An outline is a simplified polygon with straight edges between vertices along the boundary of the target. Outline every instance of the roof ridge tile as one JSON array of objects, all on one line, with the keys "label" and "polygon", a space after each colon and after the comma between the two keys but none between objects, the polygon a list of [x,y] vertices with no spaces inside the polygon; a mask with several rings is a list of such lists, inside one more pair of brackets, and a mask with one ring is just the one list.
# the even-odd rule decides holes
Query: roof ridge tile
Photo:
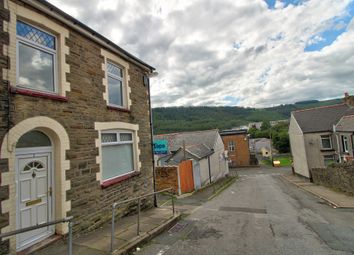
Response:
[{"label": "roof ridge tile", "polygon": [[314,110],[328,108],[332,108],[346,105],[345,103],[341,103],[341,104],[330,105],[324,106],[314,107],[305,109],[301,109],[293,111],[291,112],[295,113],[298,112],[302,112]]}]

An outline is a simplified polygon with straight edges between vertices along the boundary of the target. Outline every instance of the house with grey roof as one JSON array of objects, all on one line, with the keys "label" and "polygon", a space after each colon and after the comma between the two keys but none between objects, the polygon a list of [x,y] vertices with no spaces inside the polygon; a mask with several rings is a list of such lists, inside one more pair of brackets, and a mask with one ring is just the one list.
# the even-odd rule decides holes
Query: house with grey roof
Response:
[{"label": "house with grey roof", "polygon": [[198,173],[194,173],[194,178],[199,178],[202,186],[203,186],[226,175],[229,171],[228,166],[228,162],[224,148],[223,142],[219,134],[218,130],[213,130],[186,132],[157,135],[154,136],[154,140],[167,141],[168,151],[168,155],[157,155],[157,166],[174,166],[178,165],[185,160],[193,160],[193,165],[195,169],[198,169]]},{"label": "house with grey roof", "polygon": [[250,139],[249,142],[250,147],[250,151],[255,154],[262,154],[263,157],[270,157],[271,151],[271,140],[268,138],[257,138],[253,139]]},{"label": "house with grey roof", "polygon": [[354,103],[353,96],[349,96],[346,92],[344,103],[335,105],[314,108],[292,112],[290,122],[289,131],[289,135],[294,164],[294,171],[298,174],[311,179],[311,168],[323,168],[332,162],[343,162],[353,159],[354,142],[353,144],[354,126]]}]

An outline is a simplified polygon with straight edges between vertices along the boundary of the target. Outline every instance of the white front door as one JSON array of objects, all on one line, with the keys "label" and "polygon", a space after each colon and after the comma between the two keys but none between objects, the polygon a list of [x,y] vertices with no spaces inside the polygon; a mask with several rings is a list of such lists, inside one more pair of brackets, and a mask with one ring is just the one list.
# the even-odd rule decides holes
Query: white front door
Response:
[{"label": "white front door", "polygon": [[[17,177],[17,229],[20,229],[48,222],[48,221],[52,220],[52,212],[53,208],[52,203],[52,182],[51,175],[52,165],[50,152],[46,152],[42,148],[38,149],[32,148],[21,151],[17,151],[16,161]],[[22,250],[47,237],[54,233],[54,228],[51,226],[23,233],[17,236],[17,250]]]}]

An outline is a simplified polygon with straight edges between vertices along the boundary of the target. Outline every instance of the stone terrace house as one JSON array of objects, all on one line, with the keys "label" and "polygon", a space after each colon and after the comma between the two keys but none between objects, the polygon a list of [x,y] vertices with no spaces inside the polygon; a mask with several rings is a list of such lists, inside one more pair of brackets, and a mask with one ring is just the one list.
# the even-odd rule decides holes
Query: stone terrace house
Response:
[{"label": "stone terrace house", "polygon": [[[112,203],[153,191],[153,162],[151,146],[150,101],[148,77],[155,69],[138,59],[86,26],[45,1],[11,0],[0,0],[0,63],[1,69],[0,76],[0,143],[1,147],[0,160],[1,184],[0,188],[1,208],[0,227],[2,233],[69,216],[75,216],[74,234],[77,234],[95,229],[108,220],[110,216]],[[20,251],[42,240],[67,233],[67,223],[19,235],[2,242],[1,253]],[[122,215],[129,212],[129,207],[122,207],[118,214]],[[143,206],[152,204],[149,199]]]},{"label": "stone terrace house", "polygon": [[311,178],[311,174],[310,170],[313,168],[323,168],[330,163],[335,161],[340,162],[351,160],[353,156],[354,145],[353,141],[354,129],[353,119],[354,111],[354,102],[353,97],[346,94],[343,104],[314,108],[292,112],[289,130],[290,143],[294,162],[294,169],[296,173],[305,177]]}]

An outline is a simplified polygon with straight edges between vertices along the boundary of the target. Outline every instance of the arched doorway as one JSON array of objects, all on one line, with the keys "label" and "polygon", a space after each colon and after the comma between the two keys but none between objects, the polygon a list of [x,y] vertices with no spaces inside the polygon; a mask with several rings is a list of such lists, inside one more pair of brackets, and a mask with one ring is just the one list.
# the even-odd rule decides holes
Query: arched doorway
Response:
[{"label": "arched doorway", "polygon": [[[16,155],[15,164],[17,189],[16,214],[17,229],[20,229],[48,222],[53,219],[54,209],[54,196],[52,193],[54,190],[54,183],[53,179],[54,175],[53,148],[50,138],[44,133],[38,130],[31,130],[20,137],[16,145]],[[55,232],[54,227],[50,226],[17,235],[17,250],[21,250],[30,246],[37,242],[46,238]]]}]

